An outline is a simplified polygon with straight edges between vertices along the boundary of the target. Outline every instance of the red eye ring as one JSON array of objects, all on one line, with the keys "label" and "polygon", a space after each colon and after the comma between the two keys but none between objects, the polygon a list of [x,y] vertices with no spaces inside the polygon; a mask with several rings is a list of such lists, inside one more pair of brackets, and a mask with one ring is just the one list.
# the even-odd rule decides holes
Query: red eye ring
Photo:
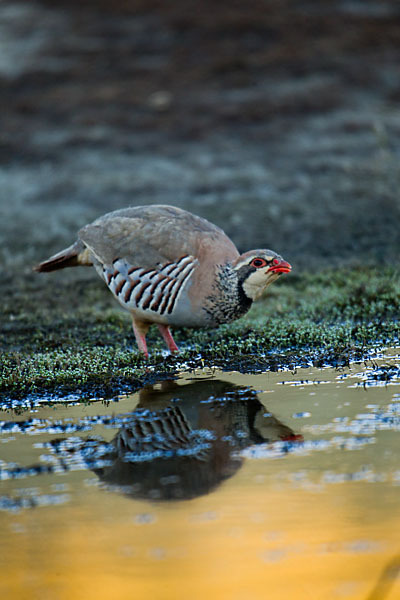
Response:
[{"label": "red eye ring", "polygon": [[251,260],[250,265],[256,268],[262,268],[267,266],[267,261],[261,258],[258,257]]}]

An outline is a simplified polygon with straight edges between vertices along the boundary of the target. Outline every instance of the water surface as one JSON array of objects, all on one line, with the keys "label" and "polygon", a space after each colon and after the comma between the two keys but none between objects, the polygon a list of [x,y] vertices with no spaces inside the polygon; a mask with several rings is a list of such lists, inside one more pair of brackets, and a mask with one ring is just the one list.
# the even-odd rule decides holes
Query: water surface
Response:
[{"label": "water surface", "polygon": [[39,400],[19,411],[3,409],[0,419],[0,506],[1,598],[61,599],[146,597],[157,600],[211,598],[239,600],[295,598],[394,600],[400,597],[400,465],[398,447],[400,424],[400,351],[392,349],[380,358],[340,371],[327,368],[252,375],[206,371],[184,374],[174,381],[165,381],[114,402],[48,403]]}]

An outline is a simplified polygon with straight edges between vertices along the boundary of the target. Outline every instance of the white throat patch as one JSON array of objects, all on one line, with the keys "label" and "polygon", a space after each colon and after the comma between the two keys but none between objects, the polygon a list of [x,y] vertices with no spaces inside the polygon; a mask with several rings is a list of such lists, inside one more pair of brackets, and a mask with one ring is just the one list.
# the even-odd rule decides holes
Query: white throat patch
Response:
[{"label": "white throat patch", "polygon": [[276,280],[280,276],[277,274],[272,272],[267,274],[264,269],[259,269],[249,275],[243,283],[242,287],[247,297],[254,301],[260,297],[266,287]]}]

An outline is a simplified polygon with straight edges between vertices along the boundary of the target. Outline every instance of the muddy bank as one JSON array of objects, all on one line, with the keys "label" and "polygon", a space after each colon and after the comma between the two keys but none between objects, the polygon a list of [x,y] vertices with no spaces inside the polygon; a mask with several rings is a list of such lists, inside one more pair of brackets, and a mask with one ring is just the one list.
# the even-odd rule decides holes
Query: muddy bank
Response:
[{"label": "muddy bank", "polygon": [[22,293],[12,288],[15,296],[5,298],[5,307],[0,324],[0,348],[2,355],[0,374],[0,407],[22,407],[44,397],[48,400],[73,396],[77,398],[109,398],[182,371],[194,372],[205,367],[248,373],[263,373],[284,369],[294,371],[301,366],[332,366],[340,370],[355,360],[368,360],[381,347],[399,345],[400,275],[392,268],[381,268],[335,269],[325,272],[294,275],[273,285],[266,297],[258,301],[246,315],[237,321],[209,330],[178,329],[173,333],[180,349],[179,355],[165,355],[163,342],[156,328],[151,328],[148,336],[149,360],[138,354],[128,312],[121,310],[106,288],[99,280],[88,281],[81,277],[68,288],[68,281],[57,281],[57,290],[51,294],[42,289],[30,287]]}]

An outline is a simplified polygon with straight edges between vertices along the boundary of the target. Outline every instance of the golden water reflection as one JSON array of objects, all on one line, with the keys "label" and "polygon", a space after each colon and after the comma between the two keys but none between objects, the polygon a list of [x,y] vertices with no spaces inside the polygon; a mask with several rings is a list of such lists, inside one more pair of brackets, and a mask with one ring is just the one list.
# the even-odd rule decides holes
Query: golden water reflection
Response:
[{"label": "golden water reflection", "polygon": [[35,407],[33,413],[2,412],[3,429],[0,464],[4,479],[1,483],[0,586],[1,598],[73,599],[144,597],[159,600],[210,598],[240,600],[292,598],[386,600],[399,599],[400,527],[399,503],[400,466],[398,456],[400,385],[362,386],[363,365],[354,365],[349,372],[339,372],[329,369],[246,376],[235,373],[198,373],[151,387],[117,402]]},{"label": "golden water reflection", "polygon": [[150,385],[139,393],[139,403],[112,441],[112,447],[102,458],[109,462],[107,466],[93,469],[102,481],[122,487],[123,492],[134,498],[146,498],[156,500],[188,499],[211,492],[226,479],[233,476],[244,463],[238,451],[251,445],[280,440],[296,440],[294,432],[270,414],[260,402],[252,389],[213,378],[194,381],[182,386],[173,381],[162,382],[159,390]]}]

